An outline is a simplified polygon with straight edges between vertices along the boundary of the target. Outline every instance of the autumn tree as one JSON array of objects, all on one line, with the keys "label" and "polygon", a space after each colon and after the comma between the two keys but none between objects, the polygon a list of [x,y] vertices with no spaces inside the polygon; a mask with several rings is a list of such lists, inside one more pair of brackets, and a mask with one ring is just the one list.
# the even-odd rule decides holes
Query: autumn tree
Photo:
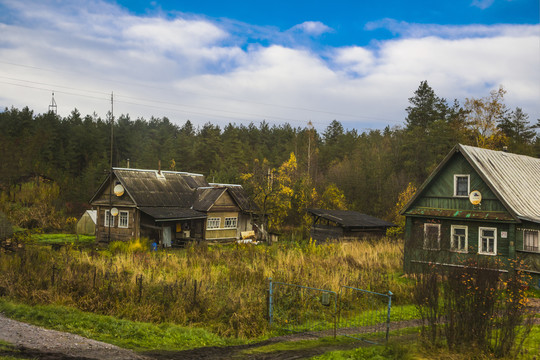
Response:
[{"label": "autumn tree", "polygon": [[503,121],[508,111],[504,102],[504,97],[507,91],[501,86],[496,90],[492,90],[489,96],[480,99],[472,98],[468,98],[465,103],[465,108],[468,112],[467,117],[469,127],[473,134],[476,146],[491,149],[501,149],[507,140],[505,135],[502,130],[497,125]]}]

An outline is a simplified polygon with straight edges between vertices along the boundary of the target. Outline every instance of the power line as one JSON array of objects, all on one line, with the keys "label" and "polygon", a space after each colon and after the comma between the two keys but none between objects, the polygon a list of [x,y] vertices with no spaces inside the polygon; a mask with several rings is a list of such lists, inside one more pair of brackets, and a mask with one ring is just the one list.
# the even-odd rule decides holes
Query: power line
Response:
[{"label": "power line", "polygon": [[[356,119],[376,120],[396,123],[399,121],[377,117],[328,111],[324,110],[307,108],[261,102],[251,101],[243,99],[211,95],[203,95],[183,90],[175,90],[178,92],[197,96],[203,98],[210,98],[233,101],[243,103],[268,106],[291,110],[297,110],[336,116],[341,116]],[[125,82],[103,78],[93,77],[95,79],[99,79],[111,82],[133,86],[133,85],[165,91],[170,91],[164,88],[135,82]],[[60,72],[56,70],[39,67],[0,61],[0,63],[39,70],[54,72]],[[177,105],[179,104],[163,102],[156,100],[151,100],[119,95],[120,97],[129,98],[133,100]],[[78,91],[86,91],[101,94],[107,94],[102,92],[80,89],[58,85],[54,85],[55,88],[63,88]],[[44,85],[48,86],[52,86],[51,84],[41,83],[13,78],[7,78],[13,80]],[[251,116],[256,116],[264,118],[270,118],[270,116],[237,112],[231,112]],[[298,121],[305,122],[305,120],[299,120],[272,116],[271,118],[288,121]],[[225,110],[202,108],[203,109],[215,111],[225,111]],[[180,106],[193,107],[193,106],[180,104]],[[77,74],[81,74],[80,72],[68,71]]]}]

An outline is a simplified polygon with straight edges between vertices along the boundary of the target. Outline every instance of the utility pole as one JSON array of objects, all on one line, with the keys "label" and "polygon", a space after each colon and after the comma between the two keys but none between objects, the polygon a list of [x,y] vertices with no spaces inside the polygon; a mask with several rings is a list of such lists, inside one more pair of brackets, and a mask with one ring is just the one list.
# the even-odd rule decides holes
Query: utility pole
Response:
[{"label": "utility pole", "polygon": [[111,125],[110,132],[110,166],[109,181],[110,179],[109,188],[109,205],[108,228],[108,242],[111,243],[111,223],[113,220],[112,212],[113,204],[112,206],[113,176],[113,137],[114,121],[113,92],[111,92],[111,104],[110,121]]}]

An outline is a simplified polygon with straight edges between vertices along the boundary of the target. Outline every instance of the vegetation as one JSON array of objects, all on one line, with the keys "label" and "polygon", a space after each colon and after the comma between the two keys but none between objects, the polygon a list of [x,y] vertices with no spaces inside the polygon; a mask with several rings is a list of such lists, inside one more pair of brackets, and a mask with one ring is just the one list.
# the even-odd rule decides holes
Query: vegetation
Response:
[{"label": "vegetation", "polygon": [[371,242],[313,244],[279,243],[271,247],[246,245],[223,247],[196,246],[181,250],[168,252],[143,252],[141,246],[134,244],[114,245],[108,250],[79,251],[68,246],[52,252],[46,248],[28,245],[16,253],[0,253],[0,292],[8,298],[30,304],[64,304],[83,310],[130,320],[157,323],[170,322],[183,326],[203,327],[221,336],[229,337],[256,338],[268,333],[267,306],[268,279],[337,291],[342,284],[386,293],[390,288],[395,294],[394,305],[410,303],[412,283],[403,281],[397,276],[381,275],[399,273],[401,268],[401,242],[389,239]]},{"label": "vegetation", "polygon": [[524,342],[532,329],[533,317],[527,310],[527,295],[526,290],[530,281],[529,276],[514,270],[511,274],[501,274],[493,263],[483,259],[469,261],[462,267],[446,268],[434,266],[426,266],[418,277],[414,292],[414,299],[424,324],[422,334],[430,344],[436,345],[442,342],[452,351],[463,352],[473,348],[482,353],[493,357],[516,356],[520,353]]},{"label": "vegetation", "polygon": [[[502,87],[483,98],[466,100],[463,106],[456,101],[449,103],[441,97],[423,80],[410,99],[403,125],[359,133],[356,129],[346,129],[335,119],[321,133],[309,125],[295,128],[287,124],[271,126],[263,121],[258,126],[232,123],[223,128],[209,123],[196,127],[188,120],[179,125],[166,118],[133,119],[123,114],[114,121],[114,139],[113,160],[114,166],[144,168],[157,168],[159,159],[166,169],[203,173],[214,182],[243,183],[263,211],[272,212],[272,226],[281,231],[306,224],[305,207],[347,208],[390,220],[395,215],[392,208],[409,185],[418,187],[446,154],[457,143],[497,148],[507,145],[509,151],[540,157],[540,137],[528,117],[519,107],[512,111],[504,105],[505,91]],[[70,230],[65,218],[69,216],[80,217],[87,203],[106,176],[110,159],[110,119],[102,119],[94,115],[82,115],[75,109],[69,116],[62,118],[52,113],[34,114],[29,108],[19,109],[12,108],[0,113],[0,208],[14,225],[29,228],[41,228],[47,231]]]}]

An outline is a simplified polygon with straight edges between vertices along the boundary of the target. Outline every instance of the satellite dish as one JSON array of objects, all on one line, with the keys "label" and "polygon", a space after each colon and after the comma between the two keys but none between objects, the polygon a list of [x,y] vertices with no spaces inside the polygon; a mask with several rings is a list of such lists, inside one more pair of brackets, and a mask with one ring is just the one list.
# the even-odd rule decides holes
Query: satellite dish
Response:
[{"label": "satellite dish", "polygon": [[481,191],[475,190],[469,194],[469,199],[471,203],[471,204],[476,205],[480,204],[482,200],[482,196],[480,192]]},{"label": "satellite dish", "polygon": [[112,217],[113,216],[117,216],[119,212],[117,208],[115,207],[114,206],[111,210]]},{"label": "satellite dish", "polygon": [[118,197],[122,196],[124,193],[124,188],[121,184],[117,184],[114,188],[114,194]]}]

